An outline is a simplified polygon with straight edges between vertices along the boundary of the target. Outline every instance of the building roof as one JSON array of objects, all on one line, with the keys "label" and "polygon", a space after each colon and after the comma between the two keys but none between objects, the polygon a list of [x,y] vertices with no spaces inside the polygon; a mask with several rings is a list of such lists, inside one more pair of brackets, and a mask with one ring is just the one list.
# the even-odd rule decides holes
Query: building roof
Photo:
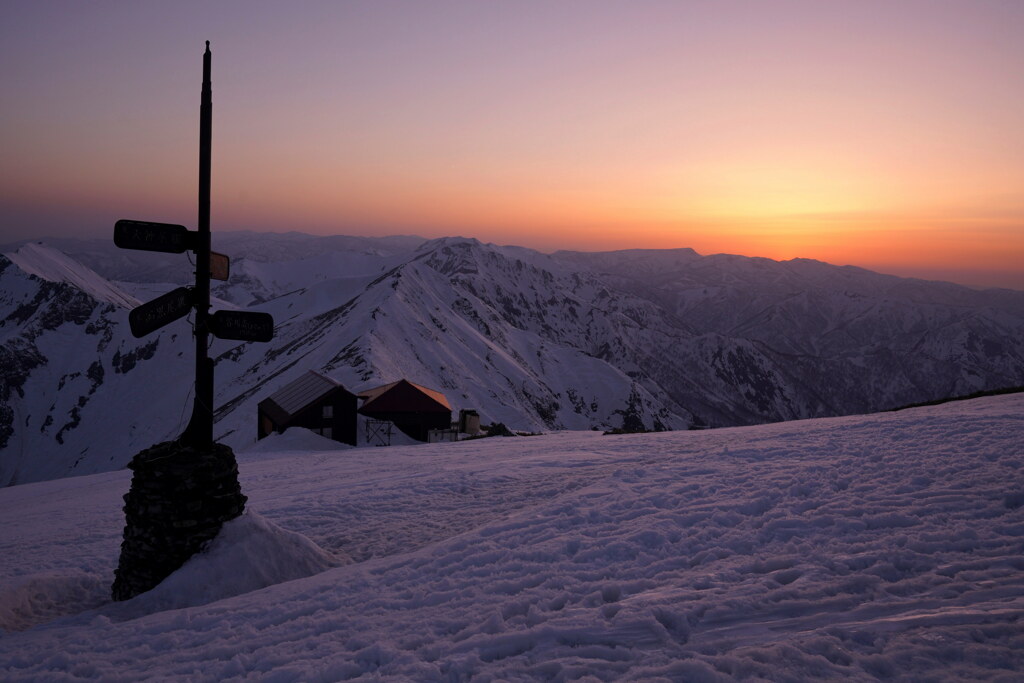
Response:
[{"label": "building roof", "polygon": [[398,381],[373,388],[364,390],[358,393],[357,392],[357,397],[366,401],[371,400],[397,385]]},{"label": "building roof", "polygon": [[288,415],[295,415],[314,402],[331,392],[344,386],[338,382],[313,370],[309,370],[298,378],[282,387],[265,400],[273,403],[282,411]]},{"label": "building roof", "polygon": [[[357,396],[364,401],[361,410],[397,411],[414,411],[438,407],[451,411],[450,404],[443,393],[402,379],[395,382],[359,392]],[[429,398],[429,402],[424,403],[423,397]]]}]

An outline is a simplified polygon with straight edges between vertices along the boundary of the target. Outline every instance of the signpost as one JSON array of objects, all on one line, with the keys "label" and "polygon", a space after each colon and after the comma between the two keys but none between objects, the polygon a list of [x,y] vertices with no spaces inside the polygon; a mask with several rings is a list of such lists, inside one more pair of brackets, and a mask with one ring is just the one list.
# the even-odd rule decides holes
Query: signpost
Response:
[{"label": "signpost", "polygon": [[129,313],[129,323],[134,337],[142,337],[185,316],[192,310],[195,314],[193,328],[196,346],[195,395],[191,419],[179,441],[198,450],[209,450],[213,445],[213,361],[208,356],[208,335],[212,334],[223,339],[266,342],[272,340],[274,323],[270,314],[244,311],[220,311],[210,314],[210,279],[227,280],[229,273],[229,257],[211,251],[210,208],[210,186],[212,119],[211,54],[208,40],[204,54],[200,116],[199,192],[197,230],[192,231],[181,225],[129,220],[117,220],[114,229],[114,243],[120,248],[169,253],[193,252],[196,256],[195,286],[180,287],[134,309]]},{"label": "signpost", "polygon": [[227,280],[230,262],[227,256],[211,252],[210,207],[211,136],[212,120],[211,54],[208,41],[203,57],[203,81],[201,90],[198,218],[195,232],[179,225],[127,220],[116,221],[113,238],[117,247],[167,253],[195,253],[195,284],[169,292],[135,308],[128,315],[132,333],[139,338],[194,312],[192,324],[196,347],[195,387],[192,416],[184,432],[176,440],[155,445],[136,454],[128,465],[133,471],[131,490],[124,498],[126,522],[120,556],[111,593],[115,600],[126,600],[154,587],[218,534],[223,524],[243,513],[246,500],[238,481],[237,462],[230,447],[213,442],[214,364],[208,354],[209,334],[242,341],[269,341],[273,336],[273,320],[269,314],[244,311],[210,311],[210,279]]}]

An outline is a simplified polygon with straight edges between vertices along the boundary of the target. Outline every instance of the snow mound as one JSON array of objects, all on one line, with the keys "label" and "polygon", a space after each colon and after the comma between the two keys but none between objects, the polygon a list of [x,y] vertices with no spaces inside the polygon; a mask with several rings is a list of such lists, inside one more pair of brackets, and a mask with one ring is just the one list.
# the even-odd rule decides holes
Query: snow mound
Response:
[{"label": "snow mound", "polygon": [[49,573],[26,576],[13,584],[0,588],[0,632],[24,630],[60,617],[78,613],[101,605],[110,599],[109,582],[105,582],[95,576],[80,572],[70,573]]},{"label": "snow mound", "polygon": [[[273,433],[254,443],[238,448],[236,454],[244,460],[261,460],[284,454],[293,454],[297,452],[325,452],[350,450],[355,447],[320,435],[308,429],[300,427],[290,427],[283,433]],[[389,446],[416,446],[424,443],[406,435],[396,427],[392,426]],[[379,445],[367,441],[366,417],[357,414],[357,447],[363,448]]]},{"label": "snow mound", "polygon": [[251,445],[239,449],[240,453],[248,455],[303,451],[338,451],[352,448],[352,446],[330,439],[315,433],[308,429],[299,427],[290,427],[283,433],[273,433]]},{"label": "snow mound", "polygon": [[134,308],[142,302],[126,293],[87,267],[69,257],[60,251],[40,243],[31,243],[25,245],[15,252],[3,254],[23,271],[47,281],[68,283],[80,289],[98,300],[110,303],[122,308]]},{"label": "snow mound", "polygon": [[308,577],[351,561],[346,556],[327,553],[304,535],[283,529],[250,510],[226,524],[205,551],[196,555],[152,590],[123,603],[110,603],[110,578],[82,572],[52,572],[26,575],[0,588],[0,633],[20,631],[61,618],[98,610],[82,616],[88,621],[99,615],[119,622],[158,612],[202,605],[290,581]]},{"label": "snow mound", "polygon": [[[395,426],[391,425],[390,434],[388,446],[416,446],[425,443],[407,435]],[[368,434],[367,421],[370,419],[360,414],[357,417],[357,442],[360,447],[371,446],[376,448],[379,444],[368,441]]]},{"label": "snow mound", "polygon": [[205,551],[197,554],[155,588],[127,602],[112,606],[110,616],[114,618],[133,618],[155,612],[202,605],[281,583],[311,576],[348,562],[347,558],[339,558],[327,553],[304,535],[283,529],[254,512],[249,511],[226,524]]}]

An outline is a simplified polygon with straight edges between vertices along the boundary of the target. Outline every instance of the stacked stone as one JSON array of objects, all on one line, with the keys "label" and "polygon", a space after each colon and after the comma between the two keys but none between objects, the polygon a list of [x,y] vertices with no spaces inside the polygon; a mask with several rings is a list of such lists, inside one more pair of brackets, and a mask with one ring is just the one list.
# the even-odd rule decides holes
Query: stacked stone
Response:
[{"label": "stacked stone", "polygon": [[112,588],[113,600],[126,600],[151,589],[176,570],[217,535],[223,523],[241,515],[247,498],[240,491],[236,459],[231,448],[215,443],[210,450],[201,451],[173,442],[165,442],[138,453],[128,466],[134,472],[130,491],[124,496],[126,521],[119,563]]}]

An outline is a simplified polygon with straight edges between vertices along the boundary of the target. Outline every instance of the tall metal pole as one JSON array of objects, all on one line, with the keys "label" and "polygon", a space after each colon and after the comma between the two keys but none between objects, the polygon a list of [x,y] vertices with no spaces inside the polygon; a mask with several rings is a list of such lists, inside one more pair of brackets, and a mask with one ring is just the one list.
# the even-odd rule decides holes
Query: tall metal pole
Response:
[{"label": "tall metal pole", "polygon": [[196,357],[195,395],[191,420],[181,440],[196,449],[209,449],[213,443],[213,361],[207,356],[209,331],[208,326],[210,303],[210,252],[211,244],[210,211],[211,146],[212,118],[211,54],[209,41],[206,41],[206,48],[203,58],[203,80],[201,97],[198,220],[195,250],[196,258],[196,283],[194,293]]}]

